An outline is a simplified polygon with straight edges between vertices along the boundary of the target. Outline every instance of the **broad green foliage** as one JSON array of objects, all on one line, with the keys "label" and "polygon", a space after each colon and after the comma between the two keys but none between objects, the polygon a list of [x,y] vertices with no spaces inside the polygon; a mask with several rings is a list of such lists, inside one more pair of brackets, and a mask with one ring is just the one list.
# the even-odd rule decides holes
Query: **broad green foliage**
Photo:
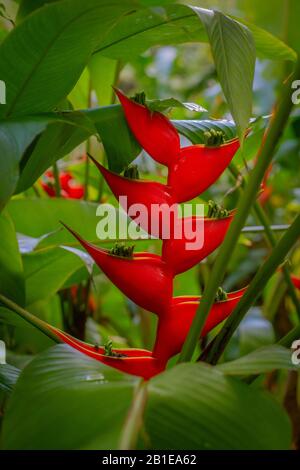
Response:
[{"label": "broad green foliage", "polygon": [[300,370],[300,365],[293,365],[291,358],[291,350],[277,345],[272,345],[263,347],[256,350],[247,355],[233,361],[224,363],[216,367],[219,370],[228,375],[236,375],[259,374],[277,369]]},{"label": "broad green foliage", "polygon": [[7,399],[10,395],[19,377],[20,370],[15,367],[8,364],[0,364],[0,408],[3,410]]},{"label": "broad green foliage", "polygon": [[0,232],[1,236],[0,251],[0,282],[1,292],[18,303],[23,305],[25,301],[25,293],[23,273],[23,268],[20,254],[18,248],[15,229],[13,222],[7,211],[0,213]]},{"label": "broad green foliage", "polygon": [[55,347],[40,355],[28,365],[22,373],[9,404],[3,427],[3,444],[6,449],[105,449],[118,447],[119,434],[127,414],[128,408],[132,399],[136,380],[123,375],[112,369],[104,366],[63,345]]},{"label": "broad green foliage", "polygon": [[252,90],[254,74],[255,60],[255,46],[253,37],[248,28],[233,20],[219,12],[195,8],[195,12],[199,15],[206,28],[220,82],[231,112],[237,126],[239,136],[242,140],[245,131],[249,123],[252,111]]},{"label": "broad green foliage", "polygon": [[[95,449],[116,448],[133,394],[136,380],[108,368],[64,346],[60,345],[50,349],[31,362],[23,371],[10,401],[3,425],[3,439],[4,449]],[[159,449],[287,449],[290,441],[290,427],[287,418],[276,402],[264,392],[250,388],[245,384],[228,377],[206,365],[200,364],[180,365],[152,379],[147,386],[147,400],[143,418],[145,431],[141,436],[140,445],[143,446],[143,435],[148,435],[147,447]]]},{"label": "broad green foliage", "polygon": [[8,200],[14,192],[18,181],[19,173],[19,164],[23,154],[27,148],[38,134],[42,132],[45,128],[46,124],[43,119],[38,119],[29,121],[24,120],[14,121],[9,121],[0,124],[0,173],[1,177],[0,192],[0,211],[2,210]]},{"label": "broad green foliage", "polygon": [[7,85],[7,104],[0,107],[1,116],[22,115],[50,110],[71,91],[97,44],[117,22],[121,16],[130,13],[134,8],[132,2],[126,0],[118,1],[108,1],[88,0],[84,2],[80,0],[63,0],[65,1],[51,3],[36,11],[21,22],[7,37],[1,45],[0,52],[0,75]]},{"label": "broad green foliage", "polygon": [[145,425],[153,447],[163,449],[257,449],[284,449],[289,447],[290,438],[289,421],[277,403],[263,392],[249,388],[246,384],[224,376],[218,371],[204,364],[186,364],[174,368],[152,379],[149,385],[149,401],[146,408]]}]

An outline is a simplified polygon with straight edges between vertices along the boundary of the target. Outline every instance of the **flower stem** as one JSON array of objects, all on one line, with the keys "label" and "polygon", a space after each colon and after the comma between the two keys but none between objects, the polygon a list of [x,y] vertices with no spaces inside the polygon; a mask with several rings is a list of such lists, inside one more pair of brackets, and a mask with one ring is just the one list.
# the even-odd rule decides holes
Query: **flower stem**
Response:
[{"label": "flower stem", "polygon": [[138,437],[141,427],[143,423],[143,415],[146,403],[147,397],[147,382],[141,380],[138,385],[131,404],[121,435],[119,450],[131,450],[135,449]]},{"label": "flower stem", "polygon": [[208,347],[206,353],[205,350],[201,358],[212,364],[216,364],[237,327],[249,309],[254,303],[262,291],[266,283],[274,273],[279,265],[282,263],[289,252],[298,239],[300,234],[300,215],[298,215],[287,232],[283,235],[274,249],[268,258],[260,268],[252,280],[247,290],[229,318],[228,318],[220,332]]},{"label": "flower stem", "polygon": [[296,69],[284,87],[281,99],[273,115],[257,156],[257,162],[251,173],[244,192],[239,199],[237,210],[237,214],[230,226],[224,241],[221,247],[216,261],[212,270],[210,280],[205,289],[203,297],[197,311],[188,335],[183,347],[179,360],[181,362],[191,360],[194,351],[200,334],[213,303],[218,288],[222,282],[231,256],[237,243],[239,236],[254,202],[262,180],[267,169],[271,161],[278,142],[287,123],[293,104],[291,98],[291,85],[294,80],[300,76],[300,58],[296,65]]}]

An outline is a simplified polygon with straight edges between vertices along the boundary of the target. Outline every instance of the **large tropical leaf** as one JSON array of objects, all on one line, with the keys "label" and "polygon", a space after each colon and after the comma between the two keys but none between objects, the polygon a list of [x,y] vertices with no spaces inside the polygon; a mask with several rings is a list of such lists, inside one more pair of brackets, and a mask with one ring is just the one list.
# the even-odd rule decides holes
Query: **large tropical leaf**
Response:
[{"label": "large tropical leaf", "polygon": [[[120,105],[112,105],[88,110],[76,111],[53,114],[48,114],[48,126],[37,141],[31,152],[24,155],[21,161],[21,173],[16,192],[21,192],[29,188],[44,171],[56,161],[63,157],[92,135],[99,134],[107,156],[109,168],[114,171],[120,172],[140,153],[140,148],[133,136],[127,125],[122,111]],[[32,118],[28,116],[29,123]]]},{"label": "large tropical leaf", "polygon": [[[195,12],[185,5],[167,5],[163,7],[151,8],[144,10],[139,10],[133,14],[127,17],[123,17],[120,21],[99,44],[96,51],[108,57],[130,61],[132,57],[138,55],[151,47],[192,42],[208,42],[207,34],[203,25],[197,18]],[[295,61],[296,57],[295,52],[279,39],[261,28],[247,22],[247,26],[251,31],[255,42],[256,48],[260,56],[274,60],[282,59]],[[237,21],[244,22],[242,19]]]},{"label": "large tropical leaf", "polygon": [[153,449],[235,449],[288,449],[291,441],[291,434],[289,421],[284,412],[271,396],[262,391],[254,389],[235,379],[225,376],[216,369],[204,364],[197,363],[180,365],[156,377],[149,382],[148,392],[149,400],[146,408],[145,421],[145,429]]},{"label": "large tropical leaf", "polygon": [[5,405],[6,406],[7,399],[9,398],[19,377],[20,371],[19,369],[11,365],[7,364],[2,364],[1,362],[0,367],[0,407],[2,411]]},{"label": "large tropical leaf", "polygon": [[237,133],[236,125],[233,121],[229,120],[218,120],[207,119],[203,120],[174,120],[172,121],[174,125],[180,134],[184,136],[191,141],[192,144],[205,144],[205,138],[204,133],[213,129],[217,131],[222,131],[224,135],[224,138],[226,141],[236,137]]},{"label": "large tropical leaf", "polygon": [[0,293],[6,296],[20,304],[23,305],[25,301],[25,290],[23,270],[21,257],[19,253],[15,229],[12,219],[5,210],[0,216],[0,232],[1,236],[0,251]]},{"label": "large tropical leaf", "polygon": [[124,375],[93,360],[88,358],[64,345],[58,345],[41,354],[35,359],[23,370],[10,400],[3,422],[3,447],[9,449],[114,449],[118,447],[119,435],[130,405],[136,380]]},{"label": "large tropical leaf", "polygon": [[258,374],[276,369],[300,370],[300,365],[293,365],[291,358],[292,354],[290,350],[278,345],[269,346],[260,348],[236,360],[218,365],[217,368],[227,375],[237,375]]},{"label": "large tropical leaf", "polygon": [[45,129],[47,122],[43,119],[38,118],[28,121],[24,120],[10,121],[0,123],[0,211],[1,211],[11,196],[13,194],[17,184],[19,175],[19,163],[24,152],[36,136]]},{"label": "large tropical leaf", "polygon": [[217,11],[213,11],[195,7],[194,10],[200,17],[206,28],[214,60],[221,85],[230,110],[237,127],[239,136],[242,138],[245,131],[249,123],[252,111],[252,90],[254,74],[255,60],[255,46],[252,34],[248,28],[240,23]]},{"label": "large tropical leaf", "polygon": [[64,98],[74,86],[97,44],[119,20],[121,16],[134,11],[134,3],[129,0],[111,0],[107,1],[89,0],[66,0],[48,4],[29,15],[9,34],[0,46],[0,75],[7,87],[7,104],[0,107],[0,116],[21,115],[50,110]]}]

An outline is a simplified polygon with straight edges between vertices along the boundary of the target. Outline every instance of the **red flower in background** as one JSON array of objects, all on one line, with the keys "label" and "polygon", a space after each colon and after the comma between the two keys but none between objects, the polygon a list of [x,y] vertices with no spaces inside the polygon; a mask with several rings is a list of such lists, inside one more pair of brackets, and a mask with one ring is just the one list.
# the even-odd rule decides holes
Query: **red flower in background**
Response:
[{"label": "red flower in background", "polygon": [[293,275],[292,274],[291,279],[295,287],[300,290],[300,277]]},{"label": "red flower in background", "polygon": [[[81,199],[84,195],[84,187],[75,180],[70,172],[61,171],[59,174],[60,192],[61,197],[69,199]],[[49,169],[44,175],[41,181],[41,185],[44,190],[50,197],[56,197],[55,182],[53,172]]]}]

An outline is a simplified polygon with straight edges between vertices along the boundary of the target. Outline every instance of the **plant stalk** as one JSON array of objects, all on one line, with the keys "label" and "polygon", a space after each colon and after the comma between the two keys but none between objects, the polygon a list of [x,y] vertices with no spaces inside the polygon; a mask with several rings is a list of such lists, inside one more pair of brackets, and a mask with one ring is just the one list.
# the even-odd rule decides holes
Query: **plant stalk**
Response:
[{"label": "plant stalk", "polygon": [[296,218],[287,232],[283,235],[274,249],[268,258],[260,268],[252,280],[247,290],[230,316],[223,327],[220,332],[204,352],[201,358],[212,364],[216,364],[233,334],[249,309],[257,299],[261,293],[266,283],[274,273],[279,265],[284,261],[287,255],[300,236],[300,213]]},{"label": "plant stalk", "polygon": [[237,210],[237,214],[230,226],[224,241],[220,248],[218,256],[211,273],[210,281],[205,288],[203,297],[197,311],[184,345],[178,362],[190,361],[191,359],[206,319],[213,304],[217,290],[222,282],[231,256],[238,240],[241,231],[244,226],[252,205],[255,201],[256,195],[259,189],[265,173],[271,161],[278,142],[286,125],[293,106],[291,98],[291,86],[293,81],[300,76],[300,59],[298,59],[295,70],[284,87],[281,99],[275,110],[257,156],[257,162],[249,177],[245,190],[239,199]]},{"label": "plant stalk", "polygon": [[[254,215],[264,227],[266,243],[273,249],[276,245],[276,238],[273,232],[271,227],[267,216],[264,210],[256,200],[253,205],[253,211]],[[300,303],[297,296],[295,288],[291,279],[290,274],[288,267],[285,264],[282,268],[283,276],[288,289],[288,292],[294,305],[299,319],[300,319]],[[240,179],[242,188],[245,188],[245,180],[240,178],[240,174],[235,165],[231,163],[229,167],[230,171],[236,179]]]},{"label": "plant stalk", "polygon": [[122,432],[119,447],[120,450],[135,450],[139,433],[143,423],[143,415],[146,403],[147,397],[147,382],[141,380],[138,385],[136,392],[133,398],[132,403],[127,416]]},{"label": "plant stalk", "polygon": [[48,327],[47,323],[31,314],[31,313],[24,309],[8,298],[0,293],[0,302],[10,310],[14,311],[17,314],[50,338],[57,343],[62,343],[62,341],[54,335]]}]

